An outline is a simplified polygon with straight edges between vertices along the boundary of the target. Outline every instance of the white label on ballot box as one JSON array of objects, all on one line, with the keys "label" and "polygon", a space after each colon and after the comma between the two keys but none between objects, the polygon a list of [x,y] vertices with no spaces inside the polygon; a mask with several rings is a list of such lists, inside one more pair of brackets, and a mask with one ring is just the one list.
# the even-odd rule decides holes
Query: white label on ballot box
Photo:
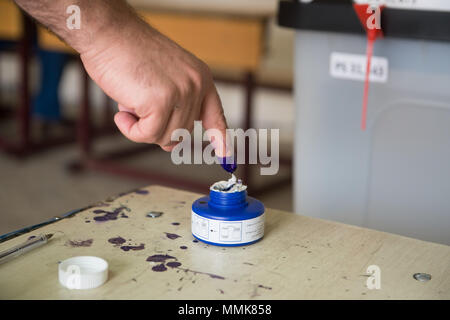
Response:
[{"label": "white label on ballot box", "polygon": [[[366,63],[366,56],[364,55],[353,54],[336,52],[332,52],[330,56],[330,75],[335,78],[352,80],[365,81]],[[371,63],[369,81],[383,83],[387,82],[388,78],[388,62],[387,58],[372,56]]]}]

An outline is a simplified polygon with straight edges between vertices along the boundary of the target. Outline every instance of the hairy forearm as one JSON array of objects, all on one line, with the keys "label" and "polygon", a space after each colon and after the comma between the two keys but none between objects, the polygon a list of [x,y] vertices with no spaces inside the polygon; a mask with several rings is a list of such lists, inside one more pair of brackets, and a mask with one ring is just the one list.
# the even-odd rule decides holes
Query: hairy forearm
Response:
[{"label": "hairy forearm", "polygon": [[[18,5],[29,14],[56,34],[65,41],[79,53],[85,52],[96,46],[107,45],[108,41],[113,41],[117,34],[121,33],[125,36],[133,34],[133,29],[138,28],[142,23],[135,13],[124,0],[14,0]],[[65,11],[71,5],[77,5],[80,9],[80,29],[69,29],[67,25],[67,19],[71,15]]]}]

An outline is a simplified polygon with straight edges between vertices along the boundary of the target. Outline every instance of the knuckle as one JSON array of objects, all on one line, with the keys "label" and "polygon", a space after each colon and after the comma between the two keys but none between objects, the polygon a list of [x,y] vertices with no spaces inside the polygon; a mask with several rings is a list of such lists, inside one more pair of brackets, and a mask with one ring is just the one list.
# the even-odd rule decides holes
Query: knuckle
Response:
[{"label": "knuckle", "polygon": [[191,79],[187,78],[179,84],[180,99],[184,100],[192,95],[195,90],[195,86]]},{"label": "knuckle", "polygon": [[209,76],[209,69],[207,65],[201,61],[199,61],[199,62],[193,65],[189,66],[188,71],[188,73],[189,79],[192,85],[196,90],[200,90],[203,87]]},{"label": "knuckle", "polygon": [[202,62],[201,66],[201,70],[203,78],[207,80],[208,81],[213,81],[213,77],[212,73],[210,69],[206,64]]},{"label": "knuckle", "polygon": [[191,84],[194,88],[198,90],[199,89],[202,87],[204,79],[204,77],[200,70],[194,70],[193,72],[192,70],[190,76]]}]

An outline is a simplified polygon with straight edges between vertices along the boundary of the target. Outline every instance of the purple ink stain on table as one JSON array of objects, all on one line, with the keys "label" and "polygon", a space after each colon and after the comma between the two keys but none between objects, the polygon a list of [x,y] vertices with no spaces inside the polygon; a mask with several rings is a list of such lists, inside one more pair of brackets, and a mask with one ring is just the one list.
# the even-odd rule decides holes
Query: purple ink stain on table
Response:
[{"label": "purple ink stain on table", "polygon": [[122,249],[124,251],[128,251],[132,250],[133,251],[142,250],[146,247],[145,246],[142,242],[139,246],[121,246],[120,249]]},{"label": "purple ink stain on table", "polygon": [[156,272],[162,272],[167,270],[167,268],[163,265],[165,264],[159,264],[157,265],[152,267],[152,270]]},{"label": "purple ink stain on table", "polygon": [[149,191],[147,190],[136,190],[135,193],[137,194],[144,195],[149,194]]},{"label": "purple ink stain on table", "polygon": [[196,239],[195,238],[192,242],[196,243],[200,242]]},{"label": "purple ink stain on table", "polygon": [[151,262],[164,262],[169,259],[175,259],[176,261],[176,258],[172,256],[165,254],[158,254],[150,256],[146,259],[146,261]]},{"label": "purple ink stain on table", "polygon": [[218,275],[207,273],[202,273],[208,275],[211,277],[211,278],[224,280],[226,278]]},{"label": "purple ink stain on table", "polygon": [[85,240],[70,240],[66,242],[66,245],[69,245],[73,247],[90,247],[92,245],[93,241],[93,239],[89,239]]},{"label": "purple ink stain on table", "polygon": [[186,246],[180,246],[180,249],[186,250],[188,247]]},{"label": "purple ink stain on table", "polygon": [[152,267],[152,270],[158,272],[166,271],[167,270],[166,266],[172,268],[177,268],[185,272],[190,272],[195,274],[201,274],[206,275],[214,279],[220,279],[224,281],[225,277],[210,273],[192,270],[185,268],[180,268],[181,264],[180,262],[176,261],[170,261],[166,263],[166,260],[172,259],[177,260],[175,257],[165,254],[154,254],[156,255],[149,256],[146,260],[146,261],[159,263],[159,264]]},{"label": "purple ink stain on table", "polygon": [[260,284],[259,283],[258,287],[261,288],[269,290],[272,290],[272,287],[264,286]]},{"label": "purple ink stain on table", "polygon": [[108,243],[109,242],[115,245],[121,245],[125,243],[126,241],[125,239],[119,236],[119,237],[112,238],[108,239]]},{"label": "purple ink stain on table", "polygon": [[167,266],[172,268],[176,268],[182,265],[180,262],[175,261],[171,261],[166,264]]},{"label": "purple ink stain on table", "polygon": [[117,208],[112,211],[99,210],[95,210],[94,213],[97,214],[101,213],[105,213],[106,214],[102,216],[98,216],[94,217],[94,220],[100,222],[102,222],[112,220],[117,220],[119,214],[123,212],[121,211],[127,208],[123,206],[118,208]]},{"label": "purple ink stain on table", "polygon": [[167,237],[168,238],[172,240],[176,239],[180,237],[182,237],[176,234],[170,233],[165,232],[165,233]]},{"label": "purple ink stain on table", "polygon": [[178,222],[173,222],[172,225],[173,225],[177,226],[181,224]]}]

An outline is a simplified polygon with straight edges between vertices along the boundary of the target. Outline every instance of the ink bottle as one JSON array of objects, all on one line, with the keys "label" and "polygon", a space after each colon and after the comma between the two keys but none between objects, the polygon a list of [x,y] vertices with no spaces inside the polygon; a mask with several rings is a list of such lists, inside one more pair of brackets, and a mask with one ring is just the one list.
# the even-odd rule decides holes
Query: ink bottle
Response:
[{"label": "ink bottle", "polygon": [[216,183],[211,186],[209,196],[205,196],[198,199],[192,204],[191,223],[192,234],[195,238],[201,241],[212,245],[225,246],[239,246],[252,244],[260,240],[264,234],[264,229],[265,209],[263,203],[258,200],[247,195],[246,186],[239,183],[234,176],[228,181],[221,181]]}]

